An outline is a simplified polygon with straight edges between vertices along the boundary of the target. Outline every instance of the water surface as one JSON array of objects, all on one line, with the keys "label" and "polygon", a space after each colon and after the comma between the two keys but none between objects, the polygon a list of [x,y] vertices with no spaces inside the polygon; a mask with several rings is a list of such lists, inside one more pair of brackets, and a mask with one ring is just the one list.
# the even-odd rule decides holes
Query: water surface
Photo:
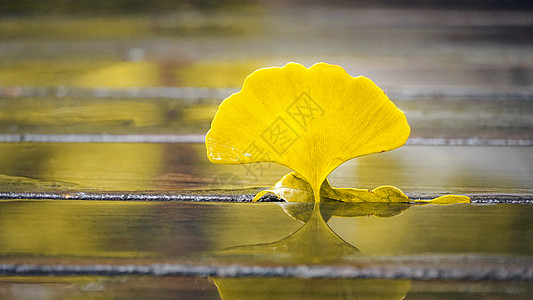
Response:
[{"label": "water surface", "polygon": [[[0,297],[8,299],[95,299],[112,296],[117,299],[148,297],[155,299],[171,299],[177,296],[198,299],[240,299],[267,299],[273,297],[299,298],[380,297],[399,299],[407,295],[409,299],[454,299],[458,298],[481,299],[488,296],[512,299],[528,299],[532,294],[532,285],[528,282],[452,280],[416,280],[417,276],[427,276],[481,272],[492,269],[511,274],[518,269],[533,268],[533,206],[510,204],[486,205],[462,204],[445,206],[415,205],[391,217],[383,218],[372,216],[346,218],[333,216],[329,221],[331,228],[343,242],[359,250],[353,254],[322,261],[317,264],[327,267],[321,276],[332,276],[332,279],[307,278],[313,273],[298,273],[305,278],[285,278],[297,264],[274,253],[266,257],[257,257],[252,253],[227,250],[275,242],[291,236],[304,225],[286,213],[288,204],[266,203],[215,203],[92,201],[2,200],[0,204],[0,264],[8,273],[0,277]],[[165,267],[187,270],[187,266],[224,267],[227,275],[246,266],[259,266],[259,271],[266,266],[286,266],[291,268],[277,270],[282,277],[210,277],[198,271],[196,276],[146,276],[142,268]],[[385,268],[389,274],[411,274],[414,279],[342,279],[347,266],[368,270]],[[133,272],[104,277],[100,270],[106,266],[116,266]],[[9,263],[34,269],[38,273],[9,273]],[[87,266],[67,276],[61,276],[61,272],[70,266]],[[330,251],[327,247],[315,249],[320,253]],[[404,264],[408,264],[413,273],[406,273]],[[292,240],[303,244],[310,241]],[[44,274],[57,274],[50,278]]]}]

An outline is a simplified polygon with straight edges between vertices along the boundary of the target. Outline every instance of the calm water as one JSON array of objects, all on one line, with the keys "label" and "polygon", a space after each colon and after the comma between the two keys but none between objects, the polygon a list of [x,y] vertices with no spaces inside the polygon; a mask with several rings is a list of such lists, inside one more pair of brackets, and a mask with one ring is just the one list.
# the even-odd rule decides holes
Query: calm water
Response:
[{"label": "calm water", "polygon": [[[288,236],[303,225],[286,213],[282,206],[288,204],[264,203],[210,203],[85,201],[1,200],[0,205],[0,254],[3,258],[18,257],[22,259],[64,257],[76,259],[91,258],[124,258],[177,259],[192,254],[223,249],[234,246],[273,242]],[[372,217],[332,217],[329,221],[330,228],[348,243],[356,247],[365,255],[461,254],[484,254],[533,255],[533,206],[504,204],[490,205],[457,204],[448,206],[425,205],[411,207],[401,214],[388,218]]]},{"label": "calm water", "polygon": [[[272,299],[402,299],[468,299],[531,299],[533,287],[530,283],[470,282],[446,281],[364,280],[317,280],[269,278],[233,279],[226,282],[217,282],[218,286],[223,288],[220,293],[213,279],[205,278],[159,277],[89,277],[45,277],[23,278],[0,278],[0,295],[5,299],[127,299]],[[233,286],[241,287],[235,291],[225,289]]]},{"label": "calm water", "polygon": [[[248,251],[226,252],[229,247],[255,245],[274,242],[293,236],[292,245],[304,245],[310,241],[294,239],[293,233],[303,226],[285,212],[292,210],[284,204],[267,203],[243,204],[167,202],[57,201],[4,200],[0,202],[0,263],[64,265],[91,264],[119,264],[148,265],[160,262],[194,264],[205,262],[212,264],[230,262],[239,265],[255,264]],[[94,275],[90,276],[48,277],[0,277],[0,294],[3,299],[96,299],[107,297],[126,299],[133,297],[159,299],[190,298],[217,299],[220,292],[226,299],[264,299],[280,297],[310,299],[334,297],[379,297],[396,300],[408,294],[408,299],[455,299],[460,296],[481,299],[486,296],[514,299],[526,299],[532,295],[531,283],[460,281],[443,281],[340,279],[320,280],[310,279],[256,278],[232,278],[119,276],[105,277]],[[515,257],[531,257],[533,253],[533,206],[508,204],[490,205],[461,204],[446,206],[413,206],[393,217],[381,218],[372,216],[347,218],[333,216],[329,221],[330,228],[342,239],[344,244],[356,247],[360,251],[355,254],[336,258],[349,265],[360,260],[374,257],[376,265],[383,259],[393,264],[407,258],[440,257],[497,256],[503,259]],[[292,264],[292,260],[286,261],[281,255],[299,255],[290,251],[267,256],[267,260],[274,265]],[[318,231],[313,242],[320,245],[321,235]],[[319,249],[319,253],[333,251],[329,247]],[[332,260],[325,260],[321,264],[330,264]]]}]

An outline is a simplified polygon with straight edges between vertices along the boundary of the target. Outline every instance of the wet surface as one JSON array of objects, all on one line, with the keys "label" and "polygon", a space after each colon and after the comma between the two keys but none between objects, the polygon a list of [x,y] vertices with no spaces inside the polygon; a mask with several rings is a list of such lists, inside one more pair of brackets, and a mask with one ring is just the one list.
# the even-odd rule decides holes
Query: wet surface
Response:
[{"label": "wet surface", "polygon": [[[176,299],[314,299],[318,298],[455,299],[531,299],[533,295],[533,151],[533,82],[531,13],[515,1],[502,5],[493,1],[476,10],[477,1],[450,3],[445,9],[438,4],[362,5],[295,4],[279,0],[206,8],[193,5],[187,9],[152,7],[134,15],[135,7],[112,9],[95,6],[84,12],[58,5],[53,16],[34,7],[30,14],[3,10],[0,20],[0,265],[0,299]],[[315,219],[307,205],[291,203],[249,203],[255,193],[274,184],[290,170],[277,164],[215,165],[207,160],[203,138],[221,100],[240,88],[245,77],[257,68],[283,64],[293,60],[309,66],[319,60],[341,65],[352,76],[365,75],[377,83],[406,115],[413,131],[406,147],[390,152],[358,158],[342,165],[329,176],[332,186],[371,189],[384,184],[400,187],[412,199],[428,199],[447,194],[467,194],[474,203],[444,206],[404,204],[324,208],[322,212],[328,226]],[[359,217],[339,217],[333,212],[345,210]]]},{"label": "wet surface", "polygon": [[[490,296],[499,299],[530,299],[533,291],[530,283],[473,282],[449,281],[432,282],[426,281],[360,280],[362,279],[350,280],[268,279],[249,278],[216,283],[223,288],[222,293],[227,299],[243,298],[250,299],[292,299],[296,298],[303,299],[323,298],[390,297],[387,299],[399,299],[405,295],[409,299],[485,299]],[[9,277],[0,279],[0,294],[7,299],[28,299],[28,295],[33,299],[100,299],[104,297],[112,297],[116,299],[148,298],[155,299],[219,299],[220,295],[213,279],[182,277],[148,277],[144,276],[128,277],[79,276],[77,277]],[[253,291],[245,287],[254,287]],[[235,285],[241,289],[235,289]]]},{"label": "wet surface", "polygon": [[3,299],[100,299],[104,298],[123,299],[220,299],[219,295],[215,285],[209,279],[203,278],[181,277],[151,277],[147,276],[131,277],[124,276],[114,277],[92,276],[50,277],[37,277],[0,277],[0,294]]},{"label": "wet surface", "polygon": [[[0,254],[3,262],[10,259],[32,263],[37,258],[76,260],[93,259],[138,259],[155,262],[180,260],[186,257],[192,261],[217,255],[213,252],[234,246],[256,244],[276,241],[288,236],[303,225],[290,217],[284,210],[304,204],[244,203],[131,202],[97,201],[1,200]],[[364,256],[443,255],[447,254],[476,255],[530,256],[533,252],[532,205],[502,204],[492,205],[458,204],[448,206],[414,205],[399,215],[388,218],[371,216],[347,218],[333,217],[329,222],[330,227],[346,242],[358,248]],[[237,255],[237,263],[247,264],[247,260],[240,261]]]},{"label": "wet surface", "polygon": [[[313,257],[302,256],[300,251],[264,253],[260,248],[277,241],[292,240],[289,244],[298,248],[309,243],[293,233],[302,231],[303,225],[285,212],[301,211],[305,204],[291,203],[226,203],[77,201],[5,200],[0,202],[0,294],[3,299],[23,299],[29,295],[36,299],[85,299],[104,295],[126,300],[133,295],[157,299],[182,298],[215,299],[219,297],[260,299],[281,296],[291,298],[380,296],[394,299],[407,295],[411,299],[423,299],[469,297],[476,300],[489,296],[514,299],[528,299],[532,294],[533,266],[533,231],[532,220],[533,206],[510,204],[487,205],[461,204],[445,206],[427,205],[407,205],[404,212],[391,217],[364,216],[349,218],[332,217],[328,222],[331,229],[345,245],[356,248],[357,252],[338,255],[332,251],[333,244],[329,243],[319,247],[323,234],[315,230]],[[316,257],[328,258],[317,264]]]}]

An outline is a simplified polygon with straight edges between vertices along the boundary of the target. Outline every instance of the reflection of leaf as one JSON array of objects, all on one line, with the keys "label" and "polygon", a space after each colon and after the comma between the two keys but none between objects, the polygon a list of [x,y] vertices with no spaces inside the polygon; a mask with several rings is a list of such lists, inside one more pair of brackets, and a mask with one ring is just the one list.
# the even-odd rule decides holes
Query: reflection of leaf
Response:
[{"label": "reflection of leaf", "polygon": [[[290,214],[306,224],[292,234],[278,241],[270,243],[240,246],[229,248],[217,253],[218,259],[226,259],[242,261],[253,264],[278,264],[282,265],[343,263],[346,258],[361,254],[359,250],[339,237],[325,222],[332,215],[338,214],[344,216],[356,216],[366,213],[361,210],[361,205],[369,204],[369,211],[374,211],[380,205],[384,207],[397,205],[410,206],[406,203],[353,203],[333,201],[327,202],[323,201],[319,203],[313,202],[293,202],[281,203],[284,210],[289,211],[293,208],[294,215]],[[314,298],[385,299],[403,299],[410,288],[410,281],[404,280],[337,279],[324,281],[295,278],[247,278],[213,278],[222,299],[279,299]]]},{"label": "reflection of leaf", "polygon": [[[354,216],[368,215],[369,214],[381,215],[380,209],[384,205],[368,205],[373,203],[378,204],[422,203],[437,204],[470,203],[469,197],[463,196],[449,195],[443,196],[430,200],[411,200],[400,190],[391,186],[381,186],[371,191],[364,189],[338,188],[332,188],[325,179],[320,190],[320,196],[326,204],[342,202],[345,206],[347,203],[358,204],[354,205],[355,211],[359,211]],[[289,202],[313,202],[313,193],[310,185],[300,176],[293,172],[286,175],[270,189],[262,191],[255,196],[254,201],[258,201],[262,197],[267,194],[273,194],[279,198]],[[336,209],[342,214],[337,216],[350,215],[349,211],[354,209],[344,208],[347,212],[341,213],[342,209]],[[380,207],[375,212],[365,213],[372,207]],[[384,213],[384,216],[389,216],[391,213]],[[327,206],[323,207],[320,208],[327,210]],[[390,211],[386,209],[383,211]]]},{"label": "reflection of leaf", "polygon": [[215,278],[214,281],[220,293],[222,299],[404,299],[411,286],[411,282],[407,280],[362,279],[338,279],[316,280],[293,278]]},{"label": "reflection of leaf", "polygon": [[[270,161],[279,163],[293,169],[310,183],[312,191],[317,191],[329,173],[346,160],[363,155],[391,150],[404,144],[410,132],[405,116],[387,97],[382,90],[365,77],[352,78],[341,67],[322,63],[315,64],[308,69],[299,64],[290,63],[282,68],[259,69],[247,78],[241,91],[229,97],[221,104],[206,138],[207,153],[210,160],[217,163],[238,164]],[[317,192],[314,199],[319,202],[319,196]]]},{"label": "reflection of leaf", "polygon": [[321,263],[334,261],[341,258],[346,255],[352,255],[360,253],[358,249],[347,243],[334,232],[331,229],[324,220],[319,209],[312,209],[310,215],[305,221],[305,225],[292,234],[276,242],[261,244],[234,247],[224,250],[222,254],[226,256],[232,256],[247,257],[246,261],[258,261],[296,263]]},{"label": "reflection of leaf", "polygon": [[[323,201],[320,205],[320,209],[323,219],[327,222],[332,216],[341,217],[362,217],[366,216],[387,217],[391,217],[399,214],[408,209],[412,204],[401,202],[365,202],[357,203],[332,201],[327,203]],[[311,216],[313,208],[313,203],[303,203],[288,202],[279,204],[287,214],[296,220],[305,223]]]}]

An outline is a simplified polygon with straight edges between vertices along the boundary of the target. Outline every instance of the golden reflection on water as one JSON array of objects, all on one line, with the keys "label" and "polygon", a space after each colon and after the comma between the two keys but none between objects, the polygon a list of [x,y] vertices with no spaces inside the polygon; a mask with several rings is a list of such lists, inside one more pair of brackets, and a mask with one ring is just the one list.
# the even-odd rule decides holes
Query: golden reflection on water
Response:
[{"label": "golden reflection on water", "polygon": [[[360,255],[360,251],[354,246],[347,242],[333,231],[327,223],[332,216],[349,218],[373,216],[384,218],[392,217],[401,214],[412,205],[408,203],[345,203],[334,201],[323,201],[319,204],[291,202],[279,203],[285,213],[293,219],[304,224],[285,237],[273,242],[230,247],[216,254],[222,257],[245,257],[247,261],[270,262],[312,264],[318,264],[342,261],[346,256]],[[247,236],[242,236],[245,240]]]},{"label": "golden reflection on water", "polygon": [[[65,86],[91,88],[96,87],[109,87],[114,88],[137,87],[175,86],[194,87],[241,87],[245,77],[258,68],[273,65],[272,60],[220,61],[212,60],[202,60],[195,62],[187,61],[160,61],[152,60],[130,61],[122,61],[112,60],[107,57],[94,58],[90,56],[83,58],[76,57],[76,60],[60,59],[51,62],[28,59],[21,61],[0,63],[3,72],[0,72],[0,86],[18,86],[22,85],[43,86]],[[144,54],[141,49],[140,56]]]},{"label": "golden reflection on water", "polygon": [[[279,203],[285,213],[292,218],[305,224],[286,237],[273,242],[231,247],[216,253],[215,256],[222,261],[244,261],[248,263],[292,265],[332,264],[341,265],[345,262],[352,261],[358,256],[388,255],[445,254],[469,254],[517,253],[531,255],[533,249],[529,238],[532,233],[531,228],[530,208],[513,205],[479,206],[468,204],[459,204],[444,206],[437,205],[398,203],[333,203],[323,202],[319,207],[311,203]],[[275,295],[284,299],[313,297],[318,298],[326,298],[332,296],[359,299],[403,299],[407,294],[411,285],[410,280],[320,280],[281,278],[212,278],[223,299],[266,299]],[[242,241],[249,238],[244,235],[240,235]],[[331,219],[331,227],[326,222]],[[255,230],[260,233],[262,227]],[[516,239],[518,231],[521,237]]]},{"label": "golden reflection on water", "polygon": [[[55,126],[73,126],[81,127],[85,126],[85,132],[90,131],[90,126],[106,126],[111,127],[117,124],[123,124],[132,128],[159,124],[164,114],[164,110],[155,103],[126,101],[109,101],[106,103],[76,103],[76,101],[59,103],[49,103],[37,100],[38,104],[33,103],[25,99],[21,100],[15,102],[11,102],[3,103],[3,108],[0,112],[0,122],[11,123],[12,127],[17,125],[50,127]],[[66,129],[68,133],[68,128],[62,127],[62,131]],[[55,133],[52,129],[47,133]],[[39,103],[41,107],[36,107]]]},{"label": "golden reflection on water", "polygon": [[[128,146],[123,144],[118,143],[113,145],[89,144],[74,144],[64,145],[55,149],[54,154],[58,159],[58,164],[55,159],[50,160],[47,168],[49,178],[58,181],[69,181],[84,186],[94,186],[98,187],[103,186],[110,185],[114,188],[125,190],[137,190],[151,188],[147,179],[154,177],[158,172],[161,165],[161,150],[159,145],[149,144],[141,144],[134,148]],[[90,178],[85,175],[90,173]]]},{"label": "golden reflection on water", "polygon": [[91,201],[47,201],[41,200],[29,201],[5,200],[0,202],[0,256],[28,256],[87,257],[137,257],[147,255],[137,249],[129,249],[116,245],[116,243],[128,243],[131,239],[132,232],[122,232],[118,237],[115,231],[125,227],[114,227],[109,224],[108,216],[113,215],[124,218],[128,218],[130,223],[134,224],[144,221],[140,212],[153,203],[133,202]]},{"label": "golden reflection on water", "polygon": [[[359,204],[347,207],[322,205],[319,216],[312,205],[297,203],[260,203],[110,202],[90,201],[2,200],[0,204],[0,258],[39,261],[52,257],[77,260],[85,258],[104,259],[131,258],[156,259],[199,259],[203,262],[272,265],[321,264],[343,265],[344,260],[352,263],[364,255],[418,255],[422,254],[487,255],[531,255],[533,230],[531,215],[533,208],[527,205],[483,205],[461,204],[445,206],[421,205],[394,207],[383,205],[381,209],[365,207]],[[409,281],[278,279],[217,279],[215,281],[225,299],[244,296],[261,298],[265,295],[276,296],[282,293],[292,295],[327,297],[334,295],[350,297],[374,295],[383,299],[400,299],[409,289]],[[219,248],[244,244],[224,251]]]},{"label": "golden reflection on water", "polygon": [[[399,214],[410,207],[408,203],[403,206],[390,207],[390,203],[384,203],[382,208],[379,203],[373,203],[371,207],[359,203],[353,204],[345,213],[346,205],[336,207],[338,203],[322,202],[320,203],[284,203],[283,207],[285,212],[293,218],[304,223],[302,227],[288,236],[276,242],[233,247],[223,250],[220,254],[227,257],[239,257],[248,263],[256,261],[261,262],[289,264],[322,264],[342,262],[345,257],[361,255],[358,249],[341,238],[326,223],[329,218],[335,215],[348,216],[365,216],[371,214],[376,214],[389,217]],[[289,278],[213,278],[214,282],[218,289],[222,299],[281,299],[339,297],[354,299],[361,297],[365,299],[404,299],[411,286],[410,280],[357,280],[339,279],[323,281]]]},{"label": "golden reflection on water", "polygon": [[63,182],[78,185],[82,187],[91,187],[101,189],[128,190],[138,190],[149,189],[153,186],[151,181],[161,170],[163,152],[160,144],[138,144],[132,145],[121,143],[106,144],[90,143],[45,143],[28,145],[20,144],[0,144],[0,168],[3,175],[26,177],[49,181]]},{"label": "golden reflection on water", "polygon": [[213,280],[219,290],[222,299],[371,299],[375,300],[380,299],[404,299],[408,292],[411,286],[411,282],[407,280],[346,279],[315,280],[309,279],[287,278],[218,278]]},{"label": "golden reflection on water", "polygon": [[206,87],[240,87],[248,75],[259,68],[270,66],[272,63],[265,60],[227,61],[205,60],[190,64],[176,70],[177,80],[183,86]]},{"label": "golden reflection on water", "polygon": [[[484,254],[489,255],[505,253],[516,255],[533,255],[533,245],[531,239],[533,232],[533,220],[530,216],[533,212],[533,207],[526,205],[503,204],[493,205],[457,204],[444,206],[436,205],[405,205],[410,208],[392,217],[378,217],[378,214],[371,215],[370,210],[365,211],[361,207],[361,216],[351,217],[335,215],[329,219],[328,226],[345,241],[360,250],[362,255],[402,255],[433,254]],[[301,223],[286,214],[284,210],[290,209],[295,218],[304,219],[312,209],[304,208],[305,204],[291,203],[272,204],[260,203],[256,205],[251,204],[244,207],[220,210],[216,225],[221,229],[214,234],[206,231],[217,250],[240,245],[254,245],[279,241],[292,234],[301,227]],[[404,209],[398,207],[384,210],[391,212],[400,212]],[[329,213],[322,211],[325,219]]]},{"label": "golden reflection on water", "polygon": [[233,247],[223,251],[223,255],[235,255],[247,257],[252,260],[268,261],[271,262],[278,261],[288,263],[325,263],[338,260],[346,255],[357,255],[359,250],[341,239],[325,222],[317,206],[315,206],[310,215],[303,226],[290,235],[278,241],[270,243]]}]

